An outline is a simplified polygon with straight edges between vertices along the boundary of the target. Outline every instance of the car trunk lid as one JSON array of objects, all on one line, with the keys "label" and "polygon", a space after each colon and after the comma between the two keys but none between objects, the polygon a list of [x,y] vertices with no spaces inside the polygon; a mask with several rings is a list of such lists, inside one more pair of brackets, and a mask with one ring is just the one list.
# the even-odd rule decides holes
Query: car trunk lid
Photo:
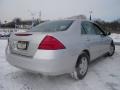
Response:
[{"label": "car trunk lid", "polygon": [[30,57],[34,56],[35,52],[36,52],[39,45],[39,44],[47,34],[38,32],[23,32],[25,33],[20,33],[12,34],[10,38],[9,37],[9,42],[10,50],[12,53],[26,56],[32,56]]}]

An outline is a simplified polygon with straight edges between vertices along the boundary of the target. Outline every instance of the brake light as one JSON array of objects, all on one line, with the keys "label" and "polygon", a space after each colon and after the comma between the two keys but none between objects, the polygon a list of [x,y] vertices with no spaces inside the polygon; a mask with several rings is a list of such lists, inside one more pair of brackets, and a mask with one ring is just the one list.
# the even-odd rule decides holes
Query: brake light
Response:
[{"label": "brake light", "polygon": [[39,45],[38,48],[39,49],[50,50],[54,50],[65,49],[65,46],[58,40],[52,36],[47,35],[42,41]]},{"label": "brake light", "polygon": [[14,34],[17,36],[29,36],[33,34],[31,34]]}]

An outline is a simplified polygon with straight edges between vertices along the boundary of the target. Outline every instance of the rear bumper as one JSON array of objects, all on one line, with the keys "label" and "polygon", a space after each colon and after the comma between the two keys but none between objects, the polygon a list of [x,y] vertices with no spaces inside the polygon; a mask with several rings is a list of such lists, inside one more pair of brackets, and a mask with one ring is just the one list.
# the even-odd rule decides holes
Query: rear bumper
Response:
[{"label": "rear bumper", "polygon": [[10,48],[6,49],[6,58],[9,63],[14,66],[22,69],[34,72],[43,74],[44,75],[58,75],[67,73],[71,73],[74,69],[75,62],[76,62],[74,57],[70,55],[64,51],[53,52],[51,51],[37,51],[34,57],[27,57],[15,54],[12,54],[9,50],[9,49]]}]

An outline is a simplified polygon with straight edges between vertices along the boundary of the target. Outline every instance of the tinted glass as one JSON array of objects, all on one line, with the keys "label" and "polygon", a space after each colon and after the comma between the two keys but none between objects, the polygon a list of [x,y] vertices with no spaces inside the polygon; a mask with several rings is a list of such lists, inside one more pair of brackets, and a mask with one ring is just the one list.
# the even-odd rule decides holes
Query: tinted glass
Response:
[{"label": "tinted glass", "polygon": [[57,21],[51,21],[45,22],[41,24],[37,25],[37,26],[32,28],[31,31],[36,32],[51,32],[64,31],[68,29],[71,25],[73,21],[74,20],[59,20]]},{"label": "tinted glass", "polygon": [[85,21],[81,23],[83,24],[82,25],[85,30],[87,34],[96,34],[96,32],[92,23]]},{"label": "tinted glass", "polygon": [[95,24],[93,24],[93,28],[95,29],[97,35],[101,35],[105,33],[100,29],[100,27]]},{"label": "tinted glass", "polygon": [[82,25],[81,26],[81,34],[86,34],[86,32]]}]

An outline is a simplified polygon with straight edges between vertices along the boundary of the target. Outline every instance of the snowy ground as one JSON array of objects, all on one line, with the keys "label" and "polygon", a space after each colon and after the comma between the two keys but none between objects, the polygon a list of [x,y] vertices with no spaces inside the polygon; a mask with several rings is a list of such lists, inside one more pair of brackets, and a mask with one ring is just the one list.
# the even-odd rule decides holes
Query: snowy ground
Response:
[{"label": "snowy ground", "polygon": [[89,69],[87,75],[83,80],[77,81],[73,80],[69,75],[65,75],[53,77],[45,77],[39,74],[33,74],[16,68],[7,63],[6,59],[5,58],[5,49],[7,42],[6,40],[0,40],[0,90],[120,90],[120,46],[116,46],[116,51],[113,57],[103,57],[99,59],[98,59],[90,64]]},{"label": "snowy ground", "polygon": [[111,39],[112,37],[115,43],[116,44],[120,45],[120,34],[113,33],[110,35]]}]

